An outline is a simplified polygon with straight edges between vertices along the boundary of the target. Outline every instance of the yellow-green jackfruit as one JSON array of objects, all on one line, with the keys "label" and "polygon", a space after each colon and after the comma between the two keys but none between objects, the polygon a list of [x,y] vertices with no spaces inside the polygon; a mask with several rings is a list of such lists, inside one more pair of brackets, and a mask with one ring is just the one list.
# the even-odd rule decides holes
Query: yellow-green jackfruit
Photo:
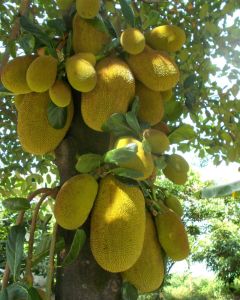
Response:
[{"label": "yellow-green jackfruit", "polygon": [[168,157],[167,158],[166,163],[167,161],[167,165],[163,170],[164,175],[170,180],[175,183],[181,185],[185,184],[188,178],[187,173],[189,170],[189,166],[186,160],[181,156],[177,154],[173,154]]},{"label": "yellow-green jackfruit", "polygon": [[49,89],[49,95],[53,103],[60,107],[65,107],[69,105],[72,99],[71,90],[70,86],[68,84],[61,80],[56,80],[56,81],[53,86]]},{"label": "yellow-green jackfruit", "polygon": [[36,57],[32,56],[28,55],[30,56],[24,56],[18,57],[10,61],[3,69],[1,76],[1,80],[4,87],[10,91],[15,94],[23,94],[30,93],[31,91],[26,79],[26,75],[28,68],[33,61],[34,61]]},{"label": "yellow-green jackfruit", "polygon": [[25,94],[18,94],[20,95],[16,95],[14,98],[14,103],[17,110],[18,111],[24,99]]},{"label": "yellow-green jackfruit", "polygon": [[89,21],[82,18],[76,14],[73,20],[73,48],[75,53],[82,52],[89,52],[95,54],[95,55],[99,53],[104,46],[110,41],[110,39],[109,35],[105,32],[101,31],[95,27]]},{"label": "yellow-green jackfruit", "polygon": [[112,176],[106,176],[100,183],[99,191],[94,206],[91,219],[90,243],[92,252],[98,264],[104,269],[110,272],[122,272],[132,267],[139,257],[142,251],[144,239],[145,225],[145,201],[142,192],[138,187],[126,185],[120,182]]},{"label": "yellow-green jackfruit", "polygon": [[173,196],[174,195],[170,195],[165,199],[165,203],[167,207],[171,209],[180,217],[184,216],[183,215],[183,208],[180,202],[177,197]]},{"label": "yellow-green jackfruit", "polygon": [[95,67],[96,63],[96,57],[93,53],[87,52],[80,52],[76,54],[78,55],[78,57],[83,59],[87,61],[94,67]]},{"label": "yellow-green jackfruit", "polygon": [[136,94],[139,98],[139,102],[140,108],[139,106],[138,116],[141,120],[146,122],[150,124],[150,125],[154,125],[160,122],[162,119],[164,115],[164,102],[163,104],[161,93],[159,92],[154,91],[146,87],[145,85],[138,81],[136,84]]},{"label": "yellow-green jackfruit", "polygon": [[94,201],[96,197],[98,189],[98,184],[94,177],[88,174],[81,174],[73,177],[64,183],[57,195],[54,209],[54,213],[57,223],[62,227],[69,230],[74,230],[81,226],[86,220],[93,206]]},{"label": "yellow-green jackfruit", "polygon": [[76,6],[77,12],[79,16],[85,19],[90,19],[94,18],[98,14],[100,7],[100,0],[76,0]]},{"label": "yellow-green jackfruit", "polygon": [[152,153],[159,154],[161,154],[170,149],[169,148],[170,143],[168,138],[166,135],[166,134],[159,130],[153,129],[148,129],[144,131],[144,137],[149,143],[151,147]]},{"label": "yellow-green jackfruit", "polygon": [[74,1],[75,0],[56,0],[58,7],[62,10],[68,10]]},{"label": "yellow-green jackfruit", "polygon": [[122,33],[120,38],[120,42],[124,51],[128,52],[127,53],[135,55],[140,53],[144,50],[145,46],[145,38],[144,36],[138,29],[134,28],[128,28]]},{"label": "yellow-green jackfruit", "polygon": [[144,180],[151,176],[151,173],[152,175],[154,169],[154,165],[151,153],[148,153],[144,151],[143,146],[141,142],[131,137],[121,137],[116,141],[115,148],[121,148],[126,146],[129,144],[134,143],[137,145],[138,149],[137,153],[136,158],[133,159],[127,162],[119,164],[120,167],[131,169],[141,172],[144,175],[136,179],[140,180]]},{"label": "yellow-green jackfruit", "polygon": [[151,216],[148,211],[146,214],[146,227],[143,247],[142,252],[139,258],[135,264],[129,269],[122,274],[124,279],[132,284],[142,293],[151,292],[159,288],[163,280],[164,274],[164,266],[162,257],[161,252],[161,248],[159,243],[155,226]]},{"label": "yellow-green jackfruit", "polygon": [[84,121],[89,127],[97,131],[102,131],[102,126],[113,113],[124,113],[127,111],[129,104],[134,96],[135,90],[135,81],[132,73],[127,64],[118,58],[109,58],[106,58],[99,62],[96,67],[97,75],[97,84],[94,90],[88,93],[82,94],[81,110]]},{"label": "yellow-green jackfruit", "polygon": [[163,25],[155,28],[150,31],[146,36],[147,43],[153,48],[153,49],[166,51],[173,52],[180,50],[186,40],[185,32],[180,28],[174,25]]},{"label": "yellow-green jackfruit", "polygon": [[96,72],[93,66],[87,61],[83,59],[77,54],[68,59],[66,63],[66,71],[69,82],[74,89],[81,92],[89,92],[94,89],[95,85],[96,87],[97,79]]},{"label": "yellow-green jackfruit", "polygon": [[139,54],[135,55],[129,55],[127,61],[136,78],[140,81],[146,86],[150,89],[154,91],[164,91],[168,90],[172,88],[176,85],[179,80],[179,71],[177,66],[169,56],[165,53],[161,53],[146,46],[143,52]]},{"label": "yellow-green jackfruit", "polygon": [[54,83],[56,79],[57,73],[57,69],[58,61],[54,57],[46,55],[44,55],[36,58],[30,65],[27,71],[26,77],[27,81],[28,84],[32,91],[41,93],[46,91],[50,89]]},{"label": "yellow-green jackfruit", "polygon": [[25,151],[34,154],[38,155],[42,155],[52,151],[57,147],[64,137],[70,126],[72,120],[73,114],[73,106],[72,101],[68,108],[68,112],[67,121],[63,129],[55,129],[49,124],[48,119],[47,112],[50,99],[48,92],[44,93],[34,93],[26,94],[21,105],[19,109],[18,116],[18,121],[17,130],[19,139],[22,146]]},{"label": "yellow-green jackfruit", "polygon": [[164,207],[160,213],[155,218],[158,235],[159,241],[161,245],[166,253],[172,260],[176,261],[185,259],[189,254],[190,250],[189,245],[187,234],[183,224],[179,216],[174,212],[166,207]]}]

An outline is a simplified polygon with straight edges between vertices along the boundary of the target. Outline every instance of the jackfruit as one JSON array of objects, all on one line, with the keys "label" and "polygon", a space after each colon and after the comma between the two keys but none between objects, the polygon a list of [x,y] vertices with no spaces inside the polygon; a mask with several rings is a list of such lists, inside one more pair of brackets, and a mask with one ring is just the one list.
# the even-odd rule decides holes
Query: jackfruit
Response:
[{"label": "jackfruit", "polygon": [[162,97],[160,92],[153,91],[145,86],[141,82],[137,82],[136,85],[136,94],[139,98],[139,102],[140,106],[139,108],[138,115],[139,119],[148,123],[151,125],[155,125],[161,121],[164,115],[164,104],[162,100]]},{"label": "jackfruit", "polygon": [[70,86],[68,84],[61,80],[56,80],[56,81],[53,86],[49,89],[49,95],[53,103],[60,107],[65,107],[69,105],[72,99],[71,90]]},{"label": "jackfruit", "polygon": [[188,178],[187,173],[189,170],[189,166],[186,160],[181,156],[177,154],[173,154],[168,157],[167,158],[166,163],[167,161],[167,165],[163,170],[163,172],[166,177],[174,183],[181,185],[185,184]]},{"label": "jackfruit", "polygon": [[174,183],[180,185],[184,185],[186,182],[188,178],[187,173],[185,172],[179,172],[172,168],[167,165],[166,168],[163,169],[163,172],[166,177]]},{"label": "jackfruit", "polygon": [[76,14],[74,18],[73,19],[73,48],[75,53],[82,52],[89,52],[95,54],[95,55],[99,53],[104,46],[110,41],[110,39],[109,35],[105,32],[101,31],[95,27],[87,20],[82,19],[81,17]]},{"label": "jackfruit", "polygon": [[185,259],[189,254],[190,250],[189,245],[187,234],[183,224],[179,216],[174,212],[166,207],[159,213],[155,218],[159,241],[161,245],[166,253],[172,260],[177,261]]},{"label": "jackfruit", "polygon": [[158,130],[154,129],[148,129],[144,131],[144,137],[149,143],[151,147],[152,153],[157,154],[161,154],[170,149],[169,148],[170,143],[168,137],[162,132]]},{"label": "jackfruit", "polygon": [[144,50],[145,46],[145,38],[144,36],[138,29],[134,28],[129,28],[122,32],[120,39],[120,42],[124,51],[128,52],[127,53],[135,55],[140,53]]},{"label": "jackfruit", "polygon": [[78,55],[78,57],[83,59],[87,61],[94,67],[95,67],[96,63],[96,57],[93,53],[87,52],[80,52],[76,54]]},{"label": "jackfruit", "polygon": [[180,28],[174,25],[163,25],[155,28],[150,31],[146,36],[147,43],[154,49],[159,50],[167,51],[171,52],[175,52],[181,49],[186,40],[186,36],[184,31]]},{"label": "jackfruit", "polygon": [[18,96],[17,94],[14,98],[14,103],[17,110],[18,111],[23,101],[25,94],[19,94]]},{"label": "jackfruit", "polygon": [[66,67],[66,71],[69,82],[74,89],[81,92],[88,92],[94,89],[95,85],[96,87],[97,79],[96,72],[93,66],[87,61],[83,59],[76,54],[68,59],[67,58]]},{"label": "jackfruit", "polygon": [[109,57],[102,60],[96,65],[97,77],[97,84],[94,90],[88,93],[84,93],[82,96],[81,106],[81,110],[84,121],[89,127],[97,131],[102,131],[102,126],[113,113],[126,113],[130,102],[134,96],[135,92],[135,83],[133,75],[127,64],[118,58]]},{"label": "jackfruit", "polygon": [[57,195],[55,204],[54,209],[54,213],[57,223],[62,227],[69,230],[74,230],[81,226],[86,220],[93,206],[94,201],[96,197],[98,189],[98,184],[94,177],[88,174],[81,174],[73,177],[64,183]]},{"label": "jackfruit", "polygon": [[183,215],[183,208],[180,202],[177,197],[173,196],[174,195],[169,195],[165,200],[165,202],[166,206],[172,210],[180,217],[184,216]]},{"label": "jackfruit", "polygon": [[104,269],[110,272],[122,272],[132,267],[139,257],[142,251],[144,239],[145,225],[145,202],[144,197],[140,189],[135,186],[130,186],[122,183],[112,176],[110,174],[101,180],[99,190],[92,213],[91,221],[90,244],[93,255],[100,266]]},{"label": "jackfruit", "polygon": [[1,76],[1,80],[4,87],[10,91],[15,94],[24,94],[32,92],[26,80],[26,76],[27,70],[30,65],[35,59],[36,57],[28,55],[29,56],[24,56],[18,57],[10,61],[3,69]]},{"label": "jackfruit", "polygon": [[164,266],[162,257],[161,252],[161,248],[159,243],[155,226],[151,216],[148,211],[146,214],[146,227],[143,247],[142,252],[139,258],[135,264],[129,269],[122,274],[123,278],[129,282],[133,285],[142,293],[151,292],[159,288],[163,280],[164,274]]},{"label": "jackfruit", "polygon": [[129,144],[134,143],[137,145],[138,149],[137,153],[136,158],[133,159],[127,162],[119,164],[120,167],[131,169],[141,172],[143,176],[136,179],[138,180],[144,180],[151,176],[151,173],[152,175],[154,169],[154,165],[151,153],[148,153],[144,151],[143,146],[141,142],[131,137],[122,137],[117,140],[115,144],[115,148],[121,148],[126,146]]},{"label": "jackfruit", "polygon": [[135,55],[129,55],[127,61],[136,78],[140,81],[146,86],[150,89],[154,91],[164,91],[168,90],[172,88],[176,85],[179,80],[179,71],[177,66],[169,56],[165,53],[161,53],[146,46],[143,52],[139,54]]},{"label": "jackfruit", "polygon": [[160,130],[161,131],[167,135],[169,135],[171,131],[167,124],[163,122],[161,122],[157,124],[152,127],[154,129]]},{"label": "jackfruit", "polygon": [[162,100],[165,101],[169,101],[172,97],[173,93],[172,89],[168,89],[170,90],[163,91],[161,92]]},{"label": "jackfruit", "polygon": [[74,1],[75,0],[56,0],[58,7],[62,10],[68,10]]},{"label": "jackfruit", "polygon": [[26,94],[21,105],[19,109],[17,130],[19,139],[22,146],[25,151],[34,154],[38,155],[42,155],[52,151],[57,147],[64,137],[70,126],[72,120],[73,114],[73,106],[72,101],[68,108],[68,112],[67,121],[63,129],[55,129],[49,124],[48,119],[47,112],[50,99],[48,92],[44,93],[34,93]]},{"label": "jackfruit", "polygon": [[100,0],[76,0],[76,6],[77,12],[79,16],[85,19],[91,19],[98,15],[98,14],[100,7]]},{"label": "jackfruit", "polygon": [[46,55],[44,55],[36,58],[30,65],[27,71],[26,78],[28,84],[32,91],[41,93],[46,91],[50,89],[54,83],[56,79],[57,73],[57,69],[58,61],[54,57]]}]

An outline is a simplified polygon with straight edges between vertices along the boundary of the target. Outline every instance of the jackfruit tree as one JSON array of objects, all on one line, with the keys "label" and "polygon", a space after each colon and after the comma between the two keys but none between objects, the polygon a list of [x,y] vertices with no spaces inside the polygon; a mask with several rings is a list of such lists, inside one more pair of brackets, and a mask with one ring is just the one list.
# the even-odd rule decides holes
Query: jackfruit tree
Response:
[{"label": "jackfruit tree", "polygon": [[[169,2],[165,1],[91,0],[39,0],[33,1],[23,0],[14,2],[4,1],[0,4],[1,16],[0,41],[1,79],[0,93],[1,97],[0,197],[5,208],[16,213],[16,224],[11,224],[6,244],[6,262],[2,282],[1,300],[14,299],[51,299],[53,294],[57,300],[84,299],[137,299],[138,294],[160,290],[164,284],[167,262],[186,259],[191,251],[180,202],[165,189],[156,194],[156,178],[161,174],[174,184],[183,185],[187,182],[190,165],[179,151],[185,152],[194,149],[201,159],[209,154],[217,165],[223,160],[239,162],[239,71],[237,67],[239,48],[233,49],[237,45],[239,20],[234,13],[239,12],[236,1],[181,1]],[[36,289],[34,274],[34,267],[44,259],[48,259],[47,279],[44,293]],[[43,227],[41,245],[36,245],[35,232],[40,223]],[[229,79],[228,86],[217,85],[216,78],[224,76]],[[214,66],[214,58],[225,57],[225,66]]]}]

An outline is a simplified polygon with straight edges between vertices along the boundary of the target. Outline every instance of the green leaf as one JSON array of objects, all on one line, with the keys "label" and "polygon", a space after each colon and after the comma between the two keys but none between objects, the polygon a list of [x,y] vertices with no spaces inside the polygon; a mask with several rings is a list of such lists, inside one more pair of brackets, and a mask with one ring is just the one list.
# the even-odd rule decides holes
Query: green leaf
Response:
[{"label": "green leaf", "polygon": [[192,74],[188,76],[184,81],[183,85],[184,89],[185,89],[189,88],[193,86],[196,79],[196,75],[194,74]]},{"label": "green leaf", "polygon": [[201,8],[199,14],[200,19],[203,19],[208,16],[208,12],[209,8],[208,3],[204,3]]},{"label": "green leaf", "polygon": [[145,153],[151,153],[152,149],[150,143],[145,139],[143,139],[142,144],[143,148]]},{"label": "green leaf", "polygon": [[62,19],[55,18],[57,19],[48,20],[47,23],[48,27],[53,28],[58,35],[61,36],[67,31],[65,23]]},{"label": "green leaf", "polygon": [[127,112],[125,116],[127,122],[130,127],[135,133],[137,135],[138,135],[141,133],[141,129],[140,126],[138,122],[138,120],[134,112],[132,111],[128,112]]},{"label": "green leaf", "polygon": [[69,57],[71,55],[72,49],[72,33],[70,30],[68,34],[67,44],[65,49],[65,53],[66,57]]},{"label": "green leaf", "polygon": [[143,24],[143,28],[145,31],[148,27],[153,26],[155,27],[160,17],[160,15],[159,11],[153,10],[151,10],[149,14],[145,16],[145,19]]},{"label": "green leaf", "polygon": [[18,198],[9,198],[3,201],[2,203],[4,207],[10,210],[16,211],[27,210],[30,208],[30,201],[25,198],[20,198],[16,197]]},{"label": "green leaf", "polygon": [[131,111],[137,116],[139,111],[140,105],[139,101],[139,97],[137,96],[135,96],[133,100],[132,106],[131,107]]},{"label": "green leaf", "polygon": [[118,37],[118,35],[113,25],[109,19],[104,19],[104,22],[109,34],[113,37],[116,38]]},{"label": "green leaf", "polygon": [[191,140],[195,138],[196,138],[196,134],[192,126],[188,124],[186,124],[181,126],[172,132],[168,137],[170,141],[171,144],[176,144],[186,140]]},{"label": "green leaf", "polygon": [[118,164],[125,163],[135,158],[137,155],[138,148],[136,144],[135,143],[131,143],[125,147],[120,148],[111,150],[106,153],[104,157],[104,162],[107,163],[114,164]]},{"label": "green leaf", "polygon": [[80,229],[78,229],[75,234],[71,247],[68,253],[63,262],[63,267],[64,267],[74,262],[77,258],[81,250],[85,243],[86,239],[86,234],[84,230]]},{"label": "green leaf", "polygon": [[2,290],[0,294],[0,300],[10,300],[8,295],[8,291],[6,287],[5,289]]},{"label": "green leaf", "polygon": [[120,44],[120,39],[118,38],[116,38],[111,41],[111,42],[104,46],[102,50],[98,53],[96,57],[97,61],[103,58],[110,52],[114,49],[118,47]]},{"label": "green leaf", "polygon": [[94,17],[96,18],[85,20],[100,31],[103,32],[108,33],[108,29],[106,27],[105,23],[101,17],[99,16]]},{"label": "green leaf", "polygon": [[49,100],[48,109],[48,121],[51,126],[55,129],[61,129],[65,126],[67,119],[68,110],[67,107],[64,107],[64,108],[56,106],[51,100]]},{"label": "green leaf", "polygon": [[122,291],[121,289],[122,295],[122,299],[125,300],[137,300],[138,296],[138,292],[136,288],[128,282],[124,282],[122,286]]},{"label": "green leaf", "polygon": [[165,168],[167,164],[166,161],[165,156],[160,156],[162,157],[159,157],[155,159],[154,160],[156,166],[158,170],[161,170]]},{"label": "green leaf", "polygon": [[[27,293],[27,289],[19,284],[17,283],[13,283],[7,287],[8,298],[6,299],[10,300],[23,299],[27,299],[28,295]],[[1,297],[0,299],[2,300]]]},{"label": "green leaf", "polygon": [[38,289],[36,289],[33,287],[32,287],[28,289],[28,294],[30,299],[28,300],[42,300],[42,299],[39,294],[37,290]]},{"label": "green leaf", "polygon": [[135,27],[135,18],[134,13],[132,8],[128,2],[127,0],[119,0],[121,6],[122,12],[126,22],[132,26],[133,27]]},{"label": "green leaf", "polygon": [[15,281],[19,278],[20,272],[21,263],[23,256],[23,248],[25,237],[25,235],[26,231],[24,226],[22,225],[17,225],[12,227],[11,228],[8,237],[6,248],[7,263],[8,263],[10,270],[13,276]]},{"label": "green leaf", "polygon": [[118,113],[114,113],[116,114],[111,115],[107,121],[106,121],[102,127],[102,130],[108,132],[110,132],[117,136],[119,136],[130,135],[135,134],[129,127],[124,114]]},{"label": "green leaf", "polygon": [[111,172],[112,173],[115,175],[122,177],[133,179],[137,179],[141,177],[143,177],[143,173],[139,171],[131,169],[125,168],[114,168],[116,169],[112,169]]},{"label": "green leaf", "polygon": [[20,45],[23,49],[26,54],[28,55],[32,54],[33,50],[34,52],[35,44],[35,40],[34,36],[30,33],[26,33],[26,34],[21,35],[18,41]]},{"label": "green leaf", "polygon": [[101,155],[89,153],[90,154],[85,154],[80,156],[78,159],[76,166],[76,170],[81,173],[87,173],[91,172],[100,167],[101,163],[103,162],[103,158]]},{"label": "green leaf", "polygon": [[236,182],[231,183],[217,186],[209,187],[202,190],[202,197],[205,198],[221,197],[230,195],[234,192],[240,191],[240,181],[236,181]]}]

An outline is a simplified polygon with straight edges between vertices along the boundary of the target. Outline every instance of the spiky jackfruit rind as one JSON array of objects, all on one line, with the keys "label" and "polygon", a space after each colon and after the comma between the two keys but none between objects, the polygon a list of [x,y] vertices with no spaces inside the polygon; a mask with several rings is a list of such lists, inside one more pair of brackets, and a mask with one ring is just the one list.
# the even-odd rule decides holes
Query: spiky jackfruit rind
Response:
[{"label": "spiky jackfruit rind", "polygon": [[144,180],[150,177],[153,172],[154,168],[154,165],[151,153],[147,152],[144,151],[143,144],[139,141],[133,138],[134,137],[129,137],[125,136],[118,139],[115,144],[115,148],[121,148],[133,143],[137,145],[138,149],[137,154],[133,159],[125,163],[123,162],[118,165],[123,168],[132,169],[140,172],[144,175],[142,176],[137,178],[137,180]]},{"label": "spiky jackfruit rind", "polygon": [[154,91],[165,91],[175,87],[179,80],[179,71],[177,65],[173,61],[166,53],[162,52],[161,53],[153,49],[148,46],[147,45],[142,53],[135,55],[128,55],[127,61],[136,78],[140,81],[146,86],[150,89]]},{"label": "spiky jackfruit rind", "polygon": [[56,80],[54,84],[49,90],[49,95],[53,103],[59,107],[65,107],[69,105],[72,100],[71,89],[69,85],[63,81],[61,80]]},{"label": "spiky jackfruit rind", "polygon": [[132,267],[139,257],[141,253],[143,245],[145,228],[145,203],[143,195],[140,189],[135,186],[130,186],[122,183],[112,176],[108,174],[100,183],[99,191],[94,206],[91,219],[91,224],[90,243],[92,252],[98,264],[104,269],[110,272],[122,272]]},{"label": "spiky jackfruit rind", "polygon": [[102,127],[111,115],[115,113],[126,113],[129,105],[135,93],[135,81],[132,73],[127,64],[119,58],[114,58],[110,57],[104,59],[97,64],[96,68],[98,80],[95,89],[88,93],[84,93],[82,96],[81,106],[81,110],[84,122],[92,129],[98,131],[102,131]]},{"label": "spiky jackfruit rind", "polygon": [[98,188],[98,184],[94,177],[88,174],[81,174],[73,177],[66,181],[61,188],[57,195],[55,204],[54,209],[54,213],[57,223],[62,227],[68,230],[74,230],[81,226],[86,220],[92,208],[97,194]]},{"label": "spiky jackfruit rind", "polygon": [[4,87],[16,95],[29,93],[32,91],[27,82],[26,78],[26,74],[28,69],[30,65],[35,59],[37,57],[28,55],[29,56],[21,56],[14,59],[9,62],[8,63],[3,69],[1,76],[1,80]]},{"label": "spiky jackfruit rind", "polygon": [[163,280],[164,276],[164,266],[162,257],[161,252],[161,248],[159,243],[155,226],[151,216],[149,212],[146,212],[146,225],[144,241],[142,252],[139,258],[135,264],[129,269],[122,274],[123,278],[132,284],[142,293],[151,292],[159,288]]},{"label": "spiky jackfruit rind", "polygon": [[19,109],[17,130],[19,139],[23,149],[27,152],[37,155],[42,155],[55,150],[64,137],[70,126],[72,120],[73,114],[73,106],[72,101],[70,104],[67,109],[68,109],[67,121],[63,129],[55,129],[49,124],[48,119],[47,112],[50,99],[48,92],[43,93],[34,93],[26,94],[21,105]]},{"label": "spiky jackfruit rind", "polygon": [[35,92],[41,93],[46,91],[50,89],[53,85],[56,79],[57,74],[57,70],[58,60],[53,57],[49,55],[44,55],[36,58],[30,65],[27,71],[26,78],[28,84],[31,90]]},{"label": "spiky jackfruit rind", "polygon": [[164,25],[156,27],[149,32],[146,36],[147,43],[154,49],[159,50],[167,51],[171,52],[175,52],[181,49],[186,40],[186,36],[184,31],[180,28],[174,25]]},{"label": "spiky jackfruit rind", "polygon": [[109,35],[105,32],[99,30],[95,27],[89,22],[80,17],[77,13],[73,19],[73,48],[75,53],[82,52],[89,52],[94,54],[95,55],[99,53],[102,49],[110,40],[110,39]]},{"label": "spiky jackfruit rind", "polygon": [[144,138],[147,140],[151,147],[152,153],[159,154],[161,154],[168,150],[169,150],[170,143],[168,137],[164,133],[159,130],[153,129],[148,129],[144,131]]},{"label": "spiky jackfruit rind", "polygon": [[189,165],[187,161],[181,155],[175,154],[173,154],[167,157],[167,164],[176,170],[176,171],[181,172],[188,172],[189,170]]},{"label": "spiky jackfruit rind", "polygon": [[140,53],[144,50],[145,46],[145,38],[143,34],[138,29],[134,28],[129,28],[125,30],[124,30],[121,35],[120,38],[120,42],[123,49],[125,51],[130,54],[135,55]]},{"label": "spiky jackfruit rind", "polygon": [[97,77],[96,72],[93,66],[87,61],[83,59],[76,54],[68,59],[66,63],[66,71],[68,80],[72,87],[78,91],[83,92],[89,92],[93,90],[96,85],[97,81]]},{"label": "spiky jackfruit rind", "polygon": [[100,0],[76,0],[76,6],[77,12],[79,16],[85,19],[90,19],[94,18],[98,14],[100,7]]},{"label": "spiky jackfruit rind", "polygon": [[187,181],[188,177],[187,172],[182,172],[184,171],[179,172],[175,170],[177,169],[171,167],[170,165],[167,165],[166,168],[163,169],[163,173],[166,177],[167,178],[174,183],[180,185],[184,185]]},{"label": "spiky jackfruit rind", "polygon": [[18,111],[24,99],[25,94],[18,94],[20,95],[16,95],[14,98],[14,103],[17,110]]},{"label": "spiky jackfruit rind", "polygon": [[187,233],[181,220],[179,216],[174,212],[166,207],[163,211],[156,216],[155,220],[158,234],[158,238],[161,245],[166,253],[172,260],[177,261],[185,259],[189,255],[190,251]]},{"label": "spiky jackfruit rind", "polygon": [[139,107],[138,116],[141,120],[150,124],[150,125],[154,125],[160,122],[162,119],[164,115],[164,105],[161,94],[162,93],[154,91],[146,87],[145,85],[138,81],[137,83],[136,81],[136,94],[139,98]]},{"label": "spiky jackfruit rind", "polygon": [[173,210],[179,217],[182,217],[183,215],[183,208],[178,198],[172,195],[169,195],[165,200],[165,205],[169,208]]}]

